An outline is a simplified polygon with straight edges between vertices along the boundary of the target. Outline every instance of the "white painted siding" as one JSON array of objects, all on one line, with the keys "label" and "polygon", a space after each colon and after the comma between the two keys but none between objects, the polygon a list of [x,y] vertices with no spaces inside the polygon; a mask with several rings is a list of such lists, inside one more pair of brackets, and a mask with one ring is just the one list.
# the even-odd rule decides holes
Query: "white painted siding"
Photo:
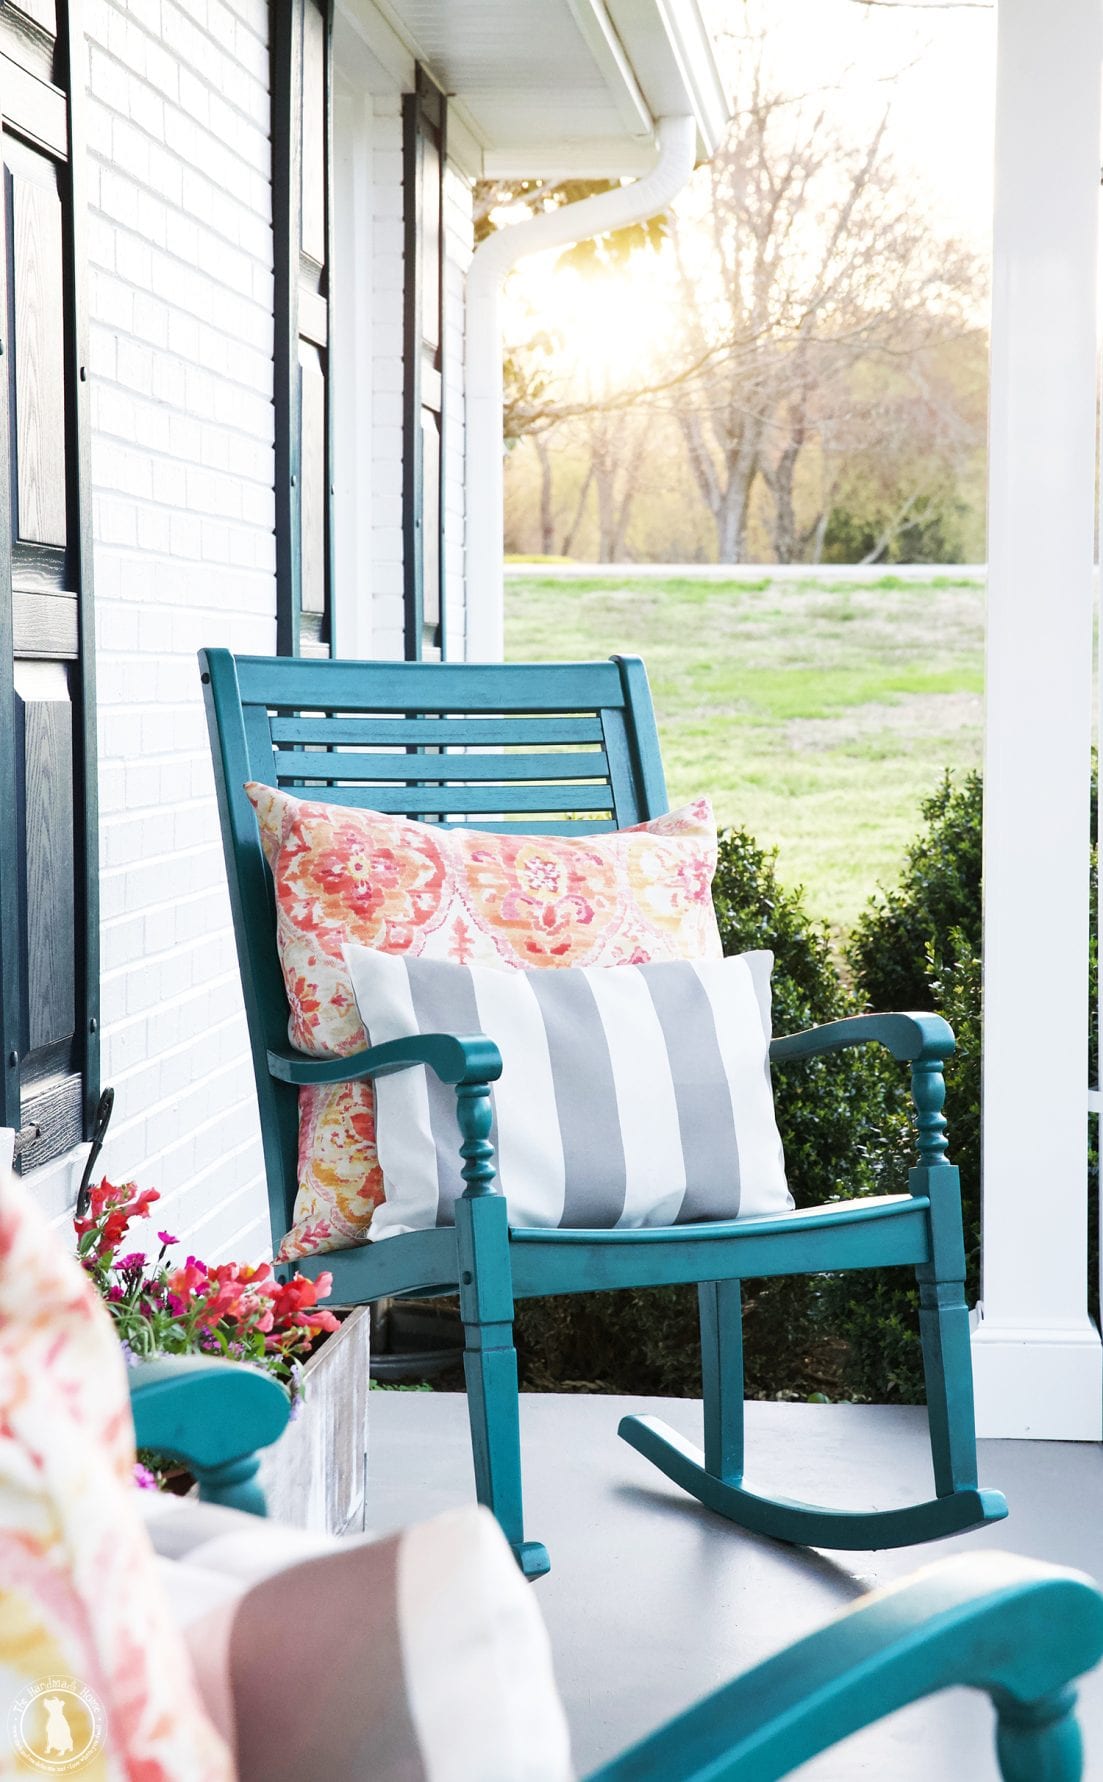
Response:
[{"label": "white painted siding", "polygon": [[267,19],[265,0],[91,0],[87,7],[92,453],[98,658],[101,831],[103,1081],[116,1087],[116,1109],[103,1162],[111,1176],[161,1188],[166,1222],[208,1255],[255,1255],[267,1241],[259,1137],[195,652],[205,643],[264,653],[275,647],[272,361],[272,260]]}]

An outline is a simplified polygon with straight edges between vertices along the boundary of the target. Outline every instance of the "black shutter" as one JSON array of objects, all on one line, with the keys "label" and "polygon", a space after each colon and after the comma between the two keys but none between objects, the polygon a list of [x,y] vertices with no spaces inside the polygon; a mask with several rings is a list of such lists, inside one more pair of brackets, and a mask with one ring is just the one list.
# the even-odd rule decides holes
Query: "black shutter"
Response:
[{"label": "black shutter", "polygon": [[445,654],[444,521],[444,178],[446,151],[446,98],[419,67],[415,92],[404,99],[404,330],[403,509],[405,652],[407,659],[441,657]]},{"label": "black shutter", "polygon": [[4,1122],[22,1130],[18,1153],[23,1169],[45,1162],[81,1140],[98,1094],[98,932],[95,761],[84,319],[80,298],[75,136],[69,44],[81,42],[74,6],[26,0],[0,9],[0,82],[3,260],[0,270],[0,331],[7,410],[0,437],[0,732],[6,796],[0,808],[0,948],[3,982],[1,1014]]},{"label": "black shutter", "polygon": [[331,422],[328,383],[329,296],[332,240],[331,11],[327,0],[275,0],[271,8],[273,139],[273,212],[275,247],[275,333],[276,523],[278,604],[277,647],[281,654],[328,655],[331,649]]}]

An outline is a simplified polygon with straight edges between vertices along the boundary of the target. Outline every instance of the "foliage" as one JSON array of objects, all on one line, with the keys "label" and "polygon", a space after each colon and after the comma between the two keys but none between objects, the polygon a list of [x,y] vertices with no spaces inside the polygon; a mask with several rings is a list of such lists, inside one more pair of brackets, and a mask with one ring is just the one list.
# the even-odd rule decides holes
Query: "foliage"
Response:
[{"label": "foliage", "polygon": [[960,563],[965,555],[964,535],[967,510],[953,486],[914,503],[906,518],[898,519],[896,513],[882,505],[860,500],[865,491],[860,489],[832,506],[825,528],[821,560],[826,563],[859,564],[870,562],[903,563]]},{"label": "foliage", "polygon": [[[981,913],[982,779],[975,771],[958,782],[947,771],[937,791],[922,804],[923,830],[907,849],[899,885],[874,895],[857,925],[847,952],[857,992],[865,1006],[883,1010],[933,1009],[945,1016],[954,1030],[958,1047],[946,1067],[950,1155],[960,1172],[967,1265],[966,1294],[970,1304],[978,1298],[980,1253]],[[833,1315],[847,1334],[845,1382],[853,1396],[880,1402],[922,1403],[925,1393],[918,1329],[918,1294],[910,1270],[893,1270],[864,1283],[859,1293],[842,1276],[832,1282],[828,1297]]]},{"label": "foliage", "polygon": [[[525,328],[515,318],[506,361],[506,438],[544,448],[511,453],[507,475],[509,548],[608,561],[951,561],[982,553],[982,470],[986,433],[986,340],[977,320],[983,306],[983,270],[975,254],[917,210],[909,182],[891,161],[888,119],[858,130],[847,98],[784,89],[771,72],[766,17],[763,31],[741,32],[732,120],[724,142],[674,203],[667,225],[634,225],[562,257],[613,274],[644,244],[657,250],[651,291],[660,292],[645,342],[622,360],[589,317],[559,327],[559,342],[550,352],[547,317],[557,311],[543,270],[519,276],[515,290],[529,295]],[[490,229],[507,198],[540,212],[595,186],[531,182],[478,189],[479,230]],[[623,278],[621,314],[633,315],[632,281]]]},{"label": "foliage", "polygon": [[[926,829],[908,850],[900,887],[873,899],[853,938],[849,954],[857,986],[868,1005],[884,1009],[930,1007],[945,1015],[954,1030],[958,1046],[946,1069],[950,1156],[960,1170],[967,1273],[966,1298],[971,1305],[980,1295],[982,1030],[981,881],[982,781],[974,772],[957,785],[948,773],[937,793],[922,806]],[[832,1282],[828,1297],[832,1313],[847,1336],[844,1382],[853,1395],[878,1401],[922,1402],[924,1389],[917,1325],[917,1293],[908,1271],[892,1271],[855,1291],[843,1277]],[[1089,863],[1092,906],[1088,968],[1088,1007],[1095,1009],[1099,987],[1095,913],[1097,904],[1096,781],[1094,771],[1090,797],[1092,830]],[[1097,1281],[1098,1201],[1098,1149],[1093,1139],[1089,1152],[1089,1191],[1092,1198],[1090,1280]],[[1094,1021],[1089,1020],[1091,1081],[1096,1071]],[[877,1162],[888,1167],[887,1150]]]},{"label": "foliage", "polygon": [[151,1261],[145,1252],[123,1249],[132,1221],[146,1217],[160,1197],[156,1190],[138,1190],[135,1184],[113,1185],[106,1181],[92,1189],[89,1214],[74,1220],[78,1256],[106,1305],[130,1363],[158,1354],[208,1354],[252,1363],[266,1369],[298,1393],[301,1364],[319,1333],[335,1331],[339,1321],[316,1303],[330,1292],[331,1276],[323,1273],[314,1282],[298,1274],[285,1284],[276,1280],[269,1264],[254,1266],[234,1262],[210,1266],[189,1255],[183,1263],[169,1261],[169,1251],[180,1241],[166,1231],[157,1232],[159,1249]]},{"label": "foliage", "polygon": [[[524,1302],[517,1310],[518,1345],[524,1383],[529,1387],[686,1395],[700,1391],[696,1298],[693,1288],[665,1288]],[[743,829],[723,832],[713,894],[725,954],[766,946],[774,950],[775,1031],[790,1031],[840,1017],[849,1007],[832,961],[826,928],[807,914],[801,893],[778,883],[775,854],[759,846]],[[879,1060],[871,1052],[853,1051],[795,1066],[776,1082],[778,1115],[790,1183],[800,1205],[872,1189],[889,1084]],[[824,1387],[835,1390],[839,1347],[822,1320],[822,1284],[812,1279],[789,1278],[752,1284],[747,1290],[745,1327],[748,1392],[753,1396],[805,1396]]]},{"label": "foliage", "polygon": [[858,991],[869,1008],[888,1010],[924,1009],[930,1005],[933,978],[943,978],[958,960],[980,955],[981,940],[982,784],[980,773],[970,771],[959,784],[948,771],[934,794],[922,803],[925,830],[908,848],[898,886],[877,893],[857,923],[847,953]]}]

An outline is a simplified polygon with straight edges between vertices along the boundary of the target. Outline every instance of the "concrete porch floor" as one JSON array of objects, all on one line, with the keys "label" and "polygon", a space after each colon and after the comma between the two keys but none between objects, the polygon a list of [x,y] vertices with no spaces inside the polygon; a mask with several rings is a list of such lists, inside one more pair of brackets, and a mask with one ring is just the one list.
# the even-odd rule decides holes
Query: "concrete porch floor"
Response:
[{"label": "concrete porch floor", "polygon": [[[548,1544],[553,1571],[535,1586],[549,1628],[580,1775],[738,1672],[817,1626],[860,1594],[952,1551],[982,1544],[1074,1566],[1103,1581],[1103,1449],[1089,1445],[989,1441],[981,1444],[980,1484],[1005,1491],[1011,1515],[996,1528],[917,1550],[848,1554],[786,1548],[726,1525],[668,1483],[616,1437],[621,1414],[649,1410],[699,1442],[701,1409],[695,1401],[526,1394],[521,1407],[528,1535]],[[748,1482],[766,1491],[848,1507],[879,1507],[927,1496],[932,1486],[922,1409],[755,1403],[748,1406]],[[380,1533],[468,1500],[472,1491],[465,1400],[459,1393],[374,1392],[369,1411],[369,1526]],[[982,1782],[997,1776],[987,1700],[955,1690],[870,1729],[799,1771],[810,1782]],[[1103,1782],[1103,1671],[1081,1687],[1089,1782]]]}]

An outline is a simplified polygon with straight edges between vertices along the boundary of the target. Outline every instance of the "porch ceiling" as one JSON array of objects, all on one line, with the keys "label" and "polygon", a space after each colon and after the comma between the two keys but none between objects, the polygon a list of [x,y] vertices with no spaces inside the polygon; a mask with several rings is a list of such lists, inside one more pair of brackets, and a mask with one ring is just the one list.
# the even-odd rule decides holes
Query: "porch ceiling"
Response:
[{"label": "porch ceiling", "polygon": [[[553,1570],[534,1586],[551,1635],[557,1675],[571,1724],[576,1771],[583,1774],[726,1680],[829,1619],[861,1594],[955,1551],[996,1548],[1072,1566],[1103,1579],[1103,1457],[1097,1444],[981,1441],[980,1480],[1005,1491],[1012,1511],[1006,1524],[920,1549],[850,1554],[792,1548],[739,1531],[703,1509],[663,1478],[616,1437],[619,1418],[625,1412],[653,1412],[699,1442],[701,1409],[695,1401],[565,1395],[523,1395],[521,1415],[527,1534],[548,1544]],[[917,1408],[755,1402],[746,1409],[751,1482],[769,1491],[853,1507],[889,1507],[930,1489],[926,1412]],[[472,1487],[465,1398],[451,1393],[372,1392],[369,1415],[369,1526],[379,1533],[471,1500]],[[976,1782],[995,1777],[992,1712],[984,1697],[957,1689],[919,1704],[868,1730],[799,1771],[803,1782]],[[1103,1778],[1103,1674],[1102,1668],[1082,1683],[1082,1721],[1087,1742],[1085,1777]]]},{"label": "porch ceiling", "polygon": [[714,153],[730,113],[729,101],[696,0],[412,0],[345,0],[348,12],[363,15],[371,4],[413,57],[424,65],[451,98],[450,117],[463,121],[481,164],[469,170],[489,176],[632,175],[646,171],[654,159],[654,122],[663,115],[695,115],[700,156]]}]

